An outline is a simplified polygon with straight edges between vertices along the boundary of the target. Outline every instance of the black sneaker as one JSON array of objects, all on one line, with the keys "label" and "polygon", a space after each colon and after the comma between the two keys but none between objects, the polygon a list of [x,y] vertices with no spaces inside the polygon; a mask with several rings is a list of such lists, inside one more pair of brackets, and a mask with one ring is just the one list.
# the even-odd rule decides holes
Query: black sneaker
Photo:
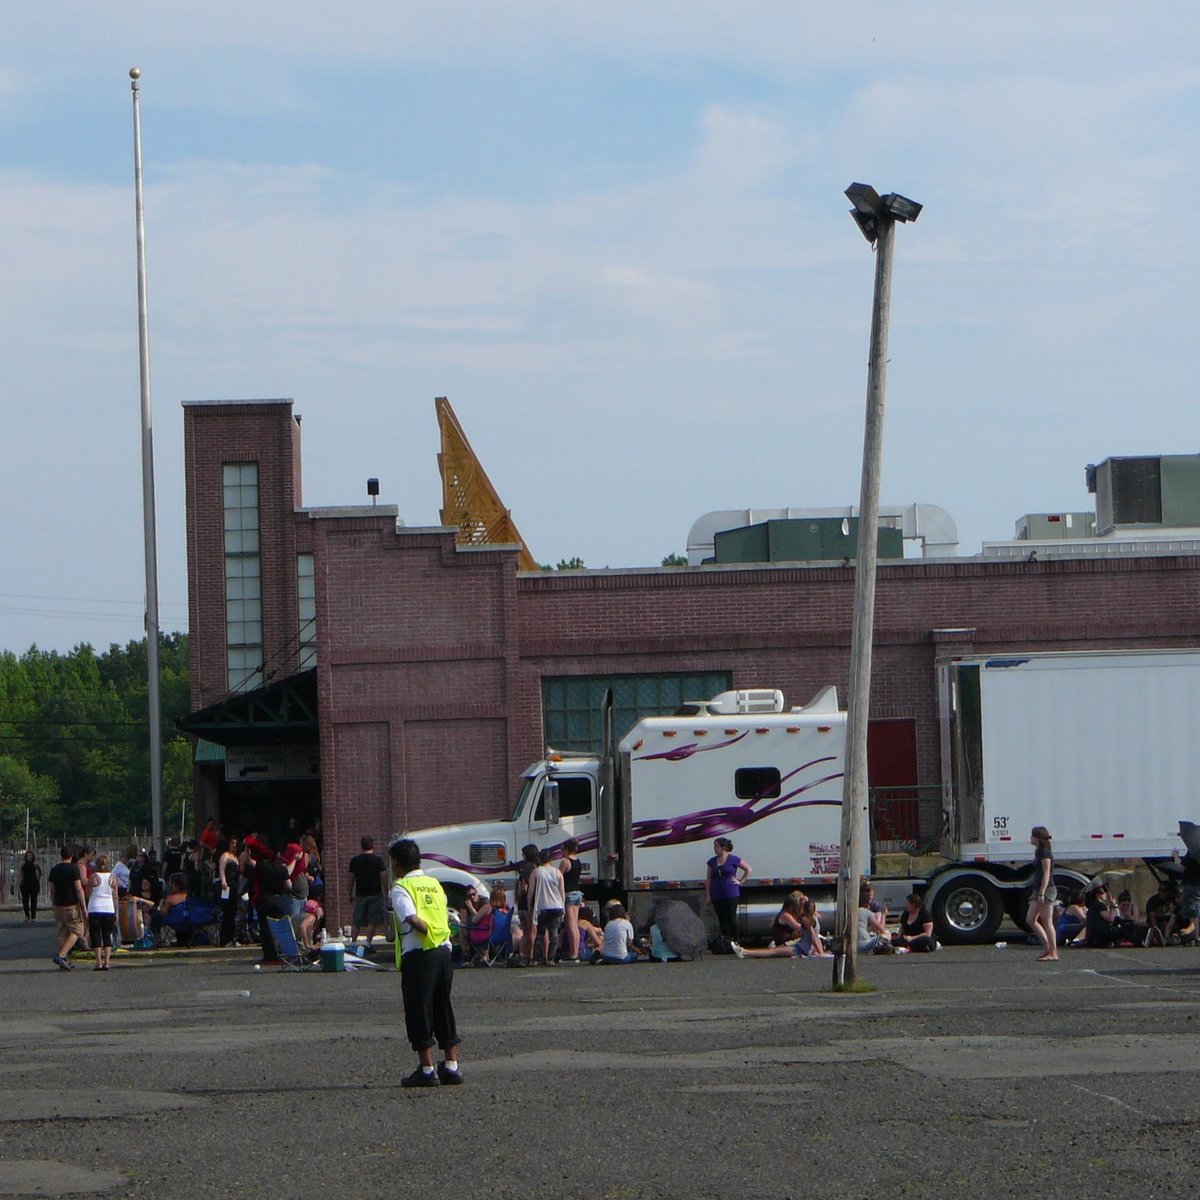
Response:
[{"label": "black sneaker", "polygon": [[69,970],[73,969],[71,964],[63,955],[55,955],[52,959],[53,963],[58,966],[60,970]]},{"label": "black sneaker", "polygon": [[407,1088],[440,1087],[437,1073],[432,1072],[427,1074],[422,1068],[419,1067],[401,1080],[401,1086]]},{"label": "black sneaker", "polygon": [[438,1064],[436,1074],[441,1084],[446,1085],[461,1085],[464,1081],[461,1069],[457,1069],[451,1070],[444,1061]]}]

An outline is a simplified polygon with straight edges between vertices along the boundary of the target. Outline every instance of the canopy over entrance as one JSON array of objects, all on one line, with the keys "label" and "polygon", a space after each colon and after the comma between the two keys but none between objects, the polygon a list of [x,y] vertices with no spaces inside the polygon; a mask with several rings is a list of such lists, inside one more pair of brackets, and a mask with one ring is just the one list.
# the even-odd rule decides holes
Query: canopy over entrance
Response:
[{"label": "canopy over entrance", "polygon": [[318,736],[317,669],[314,667],[251,691],[235,693],[216,703],[177,719],[176,727],[182,732],[222,746],[317,743]]}]

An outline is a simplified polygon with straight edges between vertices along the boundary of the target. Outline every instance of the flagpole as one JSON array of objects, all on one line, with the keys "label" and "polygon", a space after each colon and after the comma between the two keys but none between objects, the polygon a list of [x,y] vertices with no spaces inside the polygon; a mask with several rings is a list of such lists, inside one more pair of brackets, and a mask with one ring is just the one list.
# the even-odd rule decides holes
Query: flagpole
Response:
[{"label": "flagpole", "polygon": [[140,360],[141,442],[146,607],[145,622],[147,649],[150,786],[151,795],[152,845],[160,855],[163,851],[162,756],[160,690],[158,587],[156,540],[156,518],[147,311],[140,115],[140,68],[130,68],[133,113],[138,313]]}]

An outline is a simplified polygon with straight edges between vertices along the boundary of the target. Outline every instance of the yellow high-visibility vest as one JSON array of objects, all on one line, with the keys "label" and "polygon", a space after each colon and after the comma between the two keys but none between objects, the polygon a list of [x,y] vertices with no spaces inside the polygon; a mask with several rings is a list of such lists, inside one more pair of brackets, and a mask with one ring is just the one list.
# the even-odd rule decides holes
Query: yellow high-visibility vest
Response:
[{"label": "yellow high-visibility vest", "polygon": [[[426,925],[426,930],[421,936],[421,949],[426,950],[434,949],[448,940],[450,933],[446,895],[441,885],[437,880],[422,874],[409,874],[397,880],[397,884],[410,895],[417,914]],[[397,930],[397,952],[398,956],[403,930]]]}]

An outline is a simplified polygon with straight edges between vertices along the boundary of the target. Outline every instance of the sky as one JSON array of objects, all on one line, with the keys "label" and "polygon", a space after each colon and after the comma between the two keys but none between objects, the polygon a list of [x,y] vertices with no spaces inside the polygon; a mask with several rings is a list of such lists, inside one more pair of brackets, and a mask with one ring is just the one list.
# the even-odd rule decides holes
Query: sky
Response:
[{"label": "sky", "polygon": [[581,557],[589,567],[656,566],[709,510],[858,503],[874,255],[850,219],[843,189],[856,180],[918,199],[925,211],[896,234],[881,502],[939,504],[957,520],[962,554],[1010,537],[1022,513],[1090,510],[1083,468],[1113,455],[1197,452],[1196,246],[1187,197],[1199,194],[1200,6],[1190,2],[859,5],[712,2],[476,3],[85,3],[6,0],[0,54],[0,650],[101,648],[142,636],[144,593],[132,122],[128,68],[140,66],[161,628],[187,629],[181,403],[207,399],[290,396],[303,420],[305,505],[362,504],[370,475],[409,526],[438,524],[436,396],[448,396],[484,466],[539,562]]}]

